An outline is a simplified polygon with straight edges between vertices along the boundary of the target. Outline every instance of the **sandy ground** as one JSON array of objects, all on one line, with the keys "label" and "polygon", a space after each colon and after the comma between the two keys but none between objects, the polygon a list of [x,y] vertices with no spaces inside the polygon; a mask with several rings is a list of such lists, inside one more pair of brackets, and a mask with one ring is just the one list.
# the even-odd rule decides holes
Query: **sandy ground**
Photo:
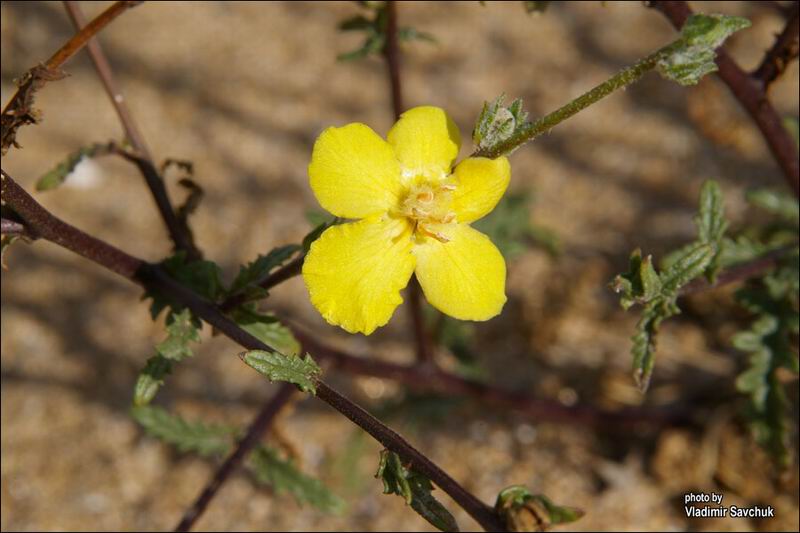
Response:
[{"label": "sandy ground", "polygon": [[[701,428],[642,431],[547,423],[466,403],[432,422],[405,404],[386,420],[488,503],[502,487],[518,483],[588,511],[575,530],[798,530],[798,471],[778,475],[735,420],[741,405],[731,386],[743,357],[730,349],[730,290],[687,300],[685,314],[664,326],[653,389],[641,399],[629,379],[629,339],[637,315],[621,311],[606,284],[636,245],[657,255],[693,237],[691,217],[703,178],[719,179],[734,224],[748,216],[741,192],[754,185],[784,186],[760,135],[722,85],[711,77],[689,90],[651,76],[584,112],[513,155],[512,190],[535,192],[531,221],[556,231],[566,252],[557,260],[535,247],[509,263],[509,301],[501,318],[477,326],[479,363],[491,381],[571,404],[610,407],[639,404],[691,408],[707,422]],[[156,156],[193,160],[206,197],[192,222],[201,248],[232,277],[241,263],[276,245],[298,241],[309,230],[303,212],[316,206],[305,171],[313,141],[323,127],[360,120],[384,134],[392,122],[384,66],[378,58],[342,65],[334,57],[359,45],[361,36],[336,32],[336,22],[359,12],[354,3],[149,2],[110,25],[101,37],[133,112]],[[155,530],[173,527],[215,469],[213,462],[178,454],[141,432],[127,413],[136,374],[163,335],[162,325],[152,323],[138,288],[51,244],[14,247],[2,276],[2,530]],[[555,4],[544,16],[526,16],[520,3],[401,3],[399,8],[401,23],[435,34],[439,44],[417,43],[404,47],[403,74],[407,105],[431,104],[446,107],[467,137],[483,101],[502,93],[523,98],[534,116],[551,110],[675,37],[664,18],[636,2]],[[283,415],[276,428],[294,446],[304,469],[336,487],[349,506],[342,516],[328,516],[256,487],[246,475],[234,476],[197,525],[202,530],[431,530],[396,497],[383,496],[374,475],[380,447],[319,401],[304,400]],[[123,162],[106,158],[87,165],[67,187],[35,196],[58,216],[140,257],[156,261],[169,253],[169,243],[140,176]],[[3,159],[3,168],[27,187],[68,153],[88,143],[120,137],[120,128],[86,56],[68,64],[69,78],[43,89],[38,100],[45,122],[20,133],[22,146]],[[182,364],[157,401],[186,416],[245,424],[274,389],[234,357],[238,347],[206,330],[195,358]],[[2,2],[2,101],[10,97],[15,76],[49,56],[72,32],[59,2]],[[308,326],[330,342],[356,352],[406,362],[413,356],[406,311],[400,308],[389,326],[365,340],[328,326],[311,307],[301,280],[295,279],[274,290],[267,307]],[[753,68],[783,23],[773,8],[737,2],[695,8],[750,16],[755,26],[732,40],[730,50],[745,68]],[[774,505],[775,520],[687,520],[681,498],[690,489],[723,492],[727,503]],[[334,383],[375,412],[403,398],[403,391],[388,381],[333,375]],[[798,116],[797,62],[771,92],[781,114]],[[464,530],[477,525],[442,495]],[[441,349],[439,361],[452,366],[452,355]],[[102,10],[103,4],[85,6],[89,16]],[[699,123],[713,113],[714,129]],[[797,405],[796,380],[790,394]]]}]

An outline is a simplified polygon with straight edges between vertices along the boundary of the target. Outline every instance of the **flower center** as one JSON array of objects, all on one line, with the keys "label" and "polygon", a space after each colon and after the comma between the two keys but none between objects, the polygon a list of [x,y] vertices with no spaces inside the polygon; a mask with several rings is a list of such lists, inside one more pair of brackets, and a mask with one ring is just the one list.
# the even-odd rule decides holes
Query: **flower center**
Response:
[{"label": "flower center", "polygon": [[414,229],[416,233],[435,238],[443,243],[450,240],[437,230],[436,225],[454,222],[456,215],[451,209],[451,194],[456,185],[445,183],[436,183],[422,182],[412,186],[401,204],[400,214],[414,222]]}]

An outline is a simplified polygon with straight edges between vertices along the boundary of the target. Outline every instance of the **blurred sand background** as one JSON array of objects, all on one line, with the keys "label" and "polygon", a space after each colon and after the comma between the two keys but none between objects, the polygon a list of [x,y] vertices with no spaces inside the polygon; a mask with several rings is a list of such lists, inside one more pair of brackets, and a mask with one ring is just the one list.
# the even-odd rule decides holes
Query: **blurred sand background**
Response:
[{"label": "blurred sand background", "polygon": [[[518,483],[588,512],[574,530],[798,530],[798,471],[779,476],[734,418],[741,405],[731,383],[744,359],[728,344],[734,325],[728,290],[686,300],[683,314],[663,327],[652,391],[642,400],[631,383],[629,341],[638,313],[623,313],[606,283],[627,265],[627,255],[636,245],[657,256],[693,237],[692,216],[702,179],[719,179],[734,226],[750,216],[741,194],[750,186],[785,186],[759,132],[714,76],[687,90],[650,73],[639,83],[604,100],[512,155],[512,190],[535,193],[530,220],[556,231],[566,252],[555,260],[536,247],[509,262],[509,302],[500,318],[477,326],[479,361],[491,381],[565,403],[615,408],[626,405],[692,407],[708,421],[703,428],[641,432],[546,423],[465,402],[431,424],[402,403],[385,419],[487,503],[504,487]],[[307,182],[306,168],[314,139],[325,126],[360,121],[384,134],[393,123],[384,64],[378,57],[341,65],[335,55],[359,47],[362,35],[338,33],[336,23],[361,11],[353,2],[149,2],[120,17],[100,37],[138,124],[156,157],[192,160],[206,196],[192,223],[200,247],[232,277],[240,264],[277,245],[299,241],[309,228],[303,213],[317,206]],[[179,453],[143,434],[127,413],[137,373],[163,336],[163,326],[152,322],[139,288],[56,246],[43,242],[11,249],[2,282],[2,530],[155,530],[173,527],[214,471],[215,463]],[[448,109],[467,138],[483,102],[501,93],[522,97],[533,116],[548,112],[676,37],[664,17],[636,2],[554,4],[543,16],[527,16],[520,2],[400,3],[399,22],[436,35],[439,44],[419,42],[404,46],[402,74],[407,107],[428,103]],[[319,401],[303,400],[284,413],[276,428],[294,446],[303,469],[339,489],[349,508],[340,516],[326,515],[255,486],[245,474],[233,476],[198,524],[198,530],[432,530],[395,496],[383,496],[375,474],[380,446]],[[35,197],[61,218],[135,255],[154,261],[168,255],[171,247],[143,180],[131,165],[105,157],[81,169],[79,180]],[[21,148],[3,157],[3,167],[31,192],[36,179],[81,145],[121,138],[121,129],[87,57],[82,54],[65,67],[71,77],[47,86],[37,97],[44,123],[21,130]],[[205,330],[194,359],[181,363],[156,401],[187,417],[246,424],[275,389],[234,357],[239,347]],[[2,101],[11,97],[14,78],[52,54],[73,32],[59,2],[2,2]],[[399,309],[389,326],[369,338],[350,336],[324,323],[308,301],[301,279],[294,279],[274,290],[265,307],[307,326],[332,343],[359,354],[410,362],[413,351],[406,308]],[[727,47],[746,70],[756,66],[784,22],[768,2],[697,3],[695,10],[749,16],[754,27],[735,36]],[[688,490],[722,491],[727,504],[771,504],[777,509],[775,520],[688,520],[682,509],[682,494]],[[372,410],[385,413],[405,395],[393,382],[330,373],[334,384]],[[772,98],[781,114],[798,116],[798,62],[772,89]],[[477,526],[440,491],[435,491],[466,531]],[[85,4],[89,18],[109,3]],[[442,365],[454,366],[451,353],[438,353]],[[184,195],[171,179],[170,189],[177,200]],[[790,396],[797,406],[797,380]]]}]

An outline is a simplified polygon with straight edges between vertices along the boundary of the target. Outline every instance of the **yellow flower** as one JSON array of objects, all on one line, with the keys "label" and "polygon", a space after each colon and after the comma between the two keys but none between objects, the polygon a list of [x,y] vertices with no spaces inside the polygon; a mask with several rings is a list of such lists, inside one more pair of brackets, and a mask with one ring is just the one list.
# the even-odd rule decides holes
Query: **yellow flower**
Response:
[{"label": "yellow flower", "polygon": [[506,300],[505,291],[506,266],[501,254],[488,237],[468,225],[489,213],[505,192],[511,176],[508,159],[468,158],[451,169],[460,147],[460,136],[456,125],[440,107],[418,107],[405,112],[389,132],[385,141],[365,124],[355,123],[326,129],[316,141],[309,167],[310,185],[321,206],[335,216],[358,220],[330,227],[311,246],[301,271],[312,303],[329,323],[340,326],[349,332],[369,334],[386,323],[403,300],[400,293],[415,272],[428,302],[447,315],[464,320],[487,320],[499,314]]}]

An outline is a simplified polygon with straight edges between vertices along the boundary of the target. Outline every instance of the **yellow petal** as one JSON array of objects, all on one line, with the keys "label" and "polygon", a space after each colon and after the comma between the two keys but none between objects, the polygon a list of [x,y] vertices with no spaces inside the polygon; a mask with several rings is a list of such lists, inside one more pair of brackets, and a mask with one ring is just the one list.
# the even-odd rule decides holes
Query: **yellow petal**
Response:
[{"label": "yellow petal", "polygon": [[311,246],[303,266],[302,273],[312,303],[329,323],[340,326],[351,333],[361,332],[367,335],[388,322],[396,308],[403,300],[399,293],[407,284],[414,269],[415,260],[412,254],[411,227],[405,219],[396,219],[373,217],[359,221],[335,226],[328,229]]},{"label": "yellow petal", "polygon": [[391,146],[365,124],[353,123],[339,128],[333,127],[327,128],[316,140],[308,169],[311,187],[321,206],[334,215],[346,218],[361,218],[378,213],[383,213],[396,204],[401,193],[400,168]]},{"label": "yellow petal", "polygon": [[488,237],[464,224],[442,224],[430,229],[441,238],[450,239],[446,243],[432,237],[426,237],[415,243],[413,252],[417,259],[416,274],[429,303],[444,313],[458,319],[484,321],[498,315],[506,301],[505,290],[506,267],[503,257]]},{"label": "yellow petal", "polygon": [[469,158],[462,161],[455,169],[453,175],[456,188],[453,192],[453,199],[452,208],[455,212],[458,222],[467,223],[477,220],[492,211],[505,192],[510,180],[510,166],[507,157],[500,157],[496,159],[480,158]]},{"label": "yellow petal", "polygon": [[431,179],[442,179],[449,175],[453,162],[457,156],[460,148],[460,136],[457,126],[441,107],[423,106],[406,111],[388,133],[387,139],[393,148],[402,168],[404,180],[409,181],[419,176]]}]

